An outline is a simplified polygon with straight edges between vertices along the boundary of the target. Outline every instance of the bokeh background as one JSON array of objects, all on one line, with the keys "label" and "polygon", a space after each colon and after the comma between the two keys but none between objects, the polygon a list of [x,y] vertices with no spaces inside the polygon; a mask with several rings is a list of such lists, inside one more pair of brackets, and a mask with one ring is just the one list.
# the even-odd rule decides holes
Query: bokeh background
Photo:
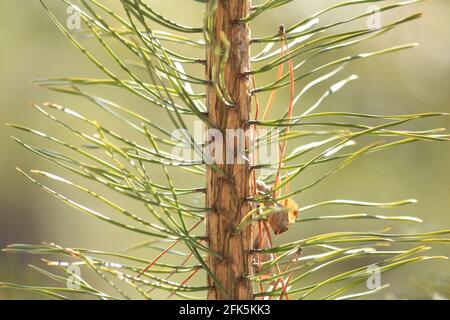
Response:
[{"label": "bokeh background", "polygon": [[[396,10],[381,17],[386,21],[416,12],[423,12],[424,16],[419,20],[403,25],[394,31],[359,46],[345,49],[338,55],[343,56],[359,51],[368,51],[402,43],[419,42],[420,46],[410,50],[358,62],[347,68],[344,75],[357,74],[360,78],[322,105],[322,111],[338,110],[385,114],[397,114],[427,111],[450,111],[450,70],[449,66],[450,20],[450,3],[446,0],[432,0]],[[20,123],[40,129],[49,127],[48,121],[32,109],[28,104],[52,101],[74,105],[73,98],[55,94],[30,84],[31,80],[45,77],[98,76],[98,72],[64,37],[52,23],[37,0],[0,0],[0,122]],[[417,204],[380,213],[413,215],[425,220],[423,225],[409,227],[408,231],[421,231],[450,228],[450,144],[418,143],[364,157],[348,169],[332,177],[313,191],[303,195],[299,202],[307,204],[329,199],[348,198],[371,201],[392,201],[400,199],[415,198],[419,200]],[[85,247],[108,250],[119,250],[143,239],[106,225],[79,213],[37,188],[16,172],[15,166],[25,169],[40,168],[55,172],[54,166],[24,150],[10,139],[11,135],[25,136],[1,124],[0,132],[0,248],[12,243],[38,243],[42,241],[52,241],[66,246]],[[450,263],[444,262],[427,262],[387,274],[381,281],[393,283],[392,288],[375,296],[380,299],[401,298],[440,298],[433,291],[417,285],[415,280],[435,274],[449,276]],[[281,23],[288,25],[336,1],[321,0],[307,1],[295,0],[288,5],[261,16],[253,23],[254,35],[274,34]],[[10,282],[49,284],[28,267],[29,263],[40,265],[39,258],[0,252],[0,279]],[[151,0],[150,4],[175,20],[188,24],[201,24],[202,4],[189,0]],[[298,230],[304,235],[326,230],[345,229],[345,223],[319,224]],[[366,11],[367,6],[362,5],[351,9],[345,8],[323,17],[322,22],[333,21],[334,15],[349,16]],[[0,299],[42,298],[20,291],[0,290]],[[418,127],[450,127],[450,117],[423,120]],[[66,14],[60,0],[49,0],[45,2],[55,10],[55,15],[63,19]],[[309,106],[325,89],[324,85],[304,98],[304,105]],[[116,99],[132,104],[146,112],[141,101],[118,95]],[[437,253],[450,254],[449,248],[438,244]],[[99,51],[91,40],[93,51]],[[92,199],[83,198],[89,206]],[[87,112],[93,119],[98,115]],[[290,234],[290,238],[295,238],[296,234]],[[99,52],[99,57],[107,57]]]}]

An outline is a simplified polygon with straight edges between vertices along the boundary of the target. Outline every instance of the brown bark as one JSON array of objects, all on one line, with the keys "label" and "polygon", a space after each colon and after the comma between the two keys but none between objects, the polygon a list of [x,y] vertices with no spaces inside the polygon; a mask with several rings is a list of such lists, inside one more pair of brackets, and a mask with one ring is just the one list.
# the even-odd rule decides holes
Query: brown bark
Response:
[{"label": "brown bark", "polygon": [[[220,290],[212,278],[208,276],[208,283],[211,287],[208,292],[208,299],[252,299],[252,285],[248,278],[252,273],[252,258],[250,253],[252,238],[250,225],[240,232],[236,232],[235,228],[246,214],[254,208],[247,199],[255,193],[252,182],[250,163],[238,164],[236,158],[234,164],[218,164],[223,173],[208,167],[206,201],[207,207],[211,208],[207,215],[206,222],[210,248],[221,257],[210,255],[208,259],[208,264],[224,291]],[[208,86],[207,93],[208,116],[212,127],[222,131],[224,138],[225,146],[229,146],[232,141],[227,141],[225,129],[236,129],[251,130],[245,123],[250,119],[251,99],[249,91],[249,79],[242,74],[250,70],[249,51],[249,30],[248,25],[239,20],[248,15],[250,6],[251,0],[219,0],[217,9],[214,15],[214,42],[220,44],[220,31],[224,32],[231,46],[229,59],[224,69],[226,89],[236,106],[231,107],[223,103],[212,86]],[[208,80],[214,80],[213,65],[219,63],[213,49],[208,48],[206,73]],[[245,145],[249,147],[249,140],[245,139]]]}]

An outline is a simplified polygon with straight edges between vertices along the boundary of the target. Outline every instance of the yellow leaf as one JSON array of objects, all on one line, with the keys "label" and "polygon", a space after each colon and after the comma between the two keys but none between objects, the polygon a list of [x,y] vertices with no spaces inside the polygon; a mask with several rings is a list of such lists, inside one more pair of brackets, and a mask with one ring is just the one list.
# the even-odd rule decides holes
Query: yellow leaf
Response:
[{"label": "yellow leaf", "polygon": [[282,201],[282,203],[276,204],[284,209],[282,211],[272,214],[269,218],[269,222],[274,233],[278,235],[288,230],[289,224],[295,223],[298,213],[298,206],[296,202],[289,198]]},{"label": "yellow leaf", "polygon": [[286,210],[287,208],[288,215],[288,219],[290,224],[295,223],[298,213],[298,206],[296,202],[290,198],[283,200],[283,206]]}]

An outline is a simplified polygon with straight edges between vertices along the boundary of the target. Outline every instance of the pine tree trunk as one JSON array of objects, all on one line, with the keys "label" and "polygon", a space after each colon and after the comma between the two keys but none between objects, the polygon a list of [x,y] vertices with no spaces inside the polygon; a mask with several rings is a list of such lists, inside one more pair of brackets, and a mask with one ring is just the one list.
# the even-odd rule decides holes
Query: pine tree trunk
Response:
[{"label": "pine tree trunk", "polygon": [[[235,228],[246,214],[253,208],[251,203],[246,200],[255,193],[251,179],[251,170],[249,161],[243,164],[239,163],[234,149],[235,162],[231,164],[221,164],[217,165],[225,172],[220,172],[209,167],[207,174],[207,184],[206,205],[212,209],[208,212],[206,221],[210,247],[213,251],[218,253],[220,257],[210,255],[208,259],[208,265],[215,275],[217,281],[224,290],[220,290],[212,278],[208,276],[208,283],[211,288],[208,292],[208,299],[240,299],[252,299],[252,285],[248,278],[252,273],[252,258],[250,252],[252,240],[251,226],[237,233]],[[224,150],[229,148],[235,141],[226,137],[226,129],[232,129],[251,130],[245,123],[250,119],[251,99],[249,91],[249,80],[243,73],[250,70],[249,51],[249,44],[250,32],[247,24],[241,22],[240,19],[248,15],[252,0],[219,0],[217,9],[214,14],[214,23],[213,34],[215,43],[220,44],[221,40],[220,33],[223,32],[230,43],[230,55],[224,69],[225,82],[227,90],[235,105],[231,107],[222,102],[212,85],[208,87],[207,94],[208,116],[212,127],[222,131],[224,139]],[[213,49],[208,48],[206,73],[208,80],[214,79],[213,66],[217,66],[219,61]],[[245,139],[246,148],[250,144],[249,139]],[[246,159],[250,159],[250,155],[246,155]]]}]

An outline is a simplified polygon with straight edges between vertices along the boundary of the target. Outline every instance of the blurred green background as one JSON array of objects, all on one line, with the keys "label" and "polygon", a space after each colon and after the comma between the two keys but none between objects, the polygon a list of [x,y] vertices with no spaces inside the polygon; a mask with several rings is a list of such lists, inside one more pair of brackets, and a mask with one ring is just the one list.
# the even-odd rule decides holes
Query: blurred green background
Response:
[{"label": "blurred green background", "polygon": [[[381,17],[387,21],[416,12],[424,12],[424,17],[364,44],[342,50],[339,56],[379,49],[387,46],[418,41],[420,46],[410,50],[358,62],[348,67],[336,81],[354,73],[361,77],[322,105],[322,111],[339,110],[383,114],[396,114],[435,111],[450,111],[450,70],[449,66],[450,14],[450,2],[446,0],[434,0],[399,9]],[[74,100],[36,87],[29,83],[33,79],[47,77],[84,76],[99,76],[98,72],[64,37],[51,22],[36,0],[0,0],[0,122],[20,123],[39,129],[47,128],[49,122],[30,107],[29,102],[38,103],[49,101],[71,104]],[[304,205],[324,200],[341,198],[374,201],[391,201],[416,197],[418,204],[399,209],[390,209],[380,214],[414,215],[425,220],[422,226],[412,226],[406,231],[450,228],[450,144],[418,143],[364,157],[348,169],[335,175],[311,192],[307,193],[297,200]],[[15,166],[25,169],[40,168],[55,172],[54,166],[24,150],[10,139],[11,134],[24,135],[2,125],[0,129],[0,248],[12,243],[38,243],[42,241],[51,241],[67,246],[112,250],[121,250],[144,238],[130,235],[80,214],[37,188],[16,172]],[[383,299],[404,297],[413,298],[430,298],[434,293],[414,285],[414,279],[433,274],[449,275],[450,266],[448,262],[427,262],[385,275],[381,282],[391,282],[394,286],[376,297]],[[302,18],[337,1],[294,1],[290,4],[261,16],[252,25],[253,35],[274,34],[281,22],[288,26]],[[0,279],[10,282],[28,283],[47,282],[26,266],[30,263],[41,264],[36,257],[0,253]],[[155,0],[147,2],[175,20],[192,25],[201,25],[202,5],[190,0]],[[345,229],[345,222],[326,224],[314,224],[307,228],[297,228],[303,234],[313,234],[321,231]],[[448,116],[422,121],[417,127],[450,127]],[[40,298],[23,292],[0,290],[0,299]],[[346,8],[336,11],[336,15],[349,17],[366,10],[367,6],[362,5],[351,9]],[[323,85],[303,99],[304,106],[309,106],[327,89]],[[47,0],[59,18],[64,19],[65,13],[60,0]],[[330,14],[321,19],[321,23],[333,22],[334,14]],[[448,254],[450,250],[444,246],[437,246],[438,252]],[[142,102],[133,98],[133,104],[142,111]],[[126,97],[118,95],[117,99],[129,102]],[[270,82],[268,77],[259,83]],[[95,119],[96,114],[85,113]],[[90,198],[82,198],[89,205]],[[288,237],[295,238],[296,234],[291,233]]]}]

